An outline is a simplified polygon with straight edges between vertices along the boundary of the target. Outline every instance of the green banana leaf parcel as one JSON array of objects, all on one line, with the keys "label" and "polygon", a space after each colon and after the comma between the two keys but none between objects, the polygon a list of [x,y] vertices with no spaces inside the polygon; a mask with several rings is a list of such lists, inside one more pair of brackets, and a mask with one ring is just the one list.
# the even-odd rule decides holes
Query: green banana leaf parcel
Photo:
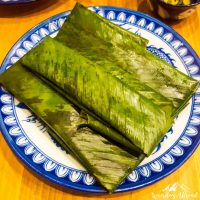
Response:
[{"label": "green banana leaf parcel", "polygon": [[143,159],[145,155],[136,153],[135,155],[131,154],[117,146],[111,141],[103,137],[99,134],[88,127],[87,121],[79,112],[75,107],[64,98],[27,69],[23,67],[20,63],[17,63],[0,76],[0,83],[19,100],[27,105],[50,129],[49,133],[60,143],[63,148],[72,153],[88,171],[92,175],[97,179],[99,183],[107,189],[109,193],[113,192],[116,188],[124,179]]},{"label": "green banana leaf parcel", "polygon": [[146,47],[148,40],[126,30],[114,24],[97,14],[91,11],[79,3],[76,3],[75,7],[74,8],[68,18],[68,20],[72,22],[74,26],[79,27],[84,30],[88,34],[92,33],[93,34],[97,37],[102,39],[103,40],[109,40],[113,43],[126,49],[129,48],[134,48],[136,44],[137,44],[143,47]]},{"label": "green banana leaf parcel", "polygon": [[[188,101],[198,87],[198,82],[179,71],[174,69],[174,68],[145,49],[146,45],[141,45],[136,36],[132,33],[133,37],[129,40],[128,33],[124,34],[121,40],[119,36],[117,40],[111,38],[113,33],[118,33],[120,32],[118,27],[102,17],[79,4],[77,4],[73,10],[71,15],[67,18],[56,39],[71,48],[75,49],[80,52],[80,54],[86,57],[92,61],[100,65],[108,71],[121,79],[125,80],[130,86],[133,79],[137,79],[142,87],[140,93],[147,96],[151,93],[150,98],[157,99],[161,95],[165,97],[173,103],[173,116],[177,116],[182,109],[186,106]],[[157,91],[160,95],[155,96],[155,93],[147,92],[143,85],[150,87],[153,91]],[[119,44],[130,40],[134,41],[125,45]],[[109,23],[109,30],[103,26],[103,21],[107,26]],[[162,99],[158,99],[156,103],[167,100]],[[129,79],[127,74],[123,74],[124,71],[129,73]],[[116,66],[124,70],[118,69],[116,73]],[[96,22],[102,19],[102,23],[98,23]],[[84,18],[84,24],[82,21]]]},{"label": "green banana leaf parcel", "polygon": [[134,89],[129,87],[118,79],[105,71],[102,67],[92,62],[85,57],[79,54],[79,52],[64,45],[49,37],[25,55],[21,60],[23,64],[35,72],[36,72],[62,89],[74,104],[87,112],[93,113],[119,132],[142,151],[145,154],[149,155],[170,127],[173,121],[170,114],[172,113],[171,106],[168,106],[168,112],[145,97],[140,94]]},{"label": "green banana leaf parcel", "polygon": [[[135,153],[135,151],[139,153],[142,153],[141,149],[136,146],[133,144],[131,142],[118,132],[117,131],[110,127],[110,125],[106,124],[99,118],[95,116],[94,118],[93,115],[93,114],[89,112],[91,114],[86,113],[85,111],[81,110],[82,106],[79,106],[80,112],[83,117],[87,120],[87,126],[98,132],[105,137],[110,139],[114,141],[123,148],[125,148],[128,152],[132,153],[131,152]],[[50,86],[56,91],[64,97],[72,102],[73,102],[73,98],[72,100],[62,89],[58,87],[54,84],[41,76],[37,74],[36,74],[39,78],[43,80],[44,82]]]}]

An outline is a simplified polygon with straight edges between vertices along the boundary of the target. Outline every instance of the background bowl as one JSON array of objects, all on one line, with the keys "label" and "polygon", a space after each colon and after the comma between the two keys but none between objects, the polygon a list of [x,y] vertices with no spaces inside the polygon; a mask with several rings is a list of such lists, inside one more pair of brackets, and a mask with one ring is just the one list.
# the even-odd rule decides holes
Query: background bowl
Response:
[{"label": "background bowl", "polygon": [[148,3],[150,7],[150,9],[161,17],[165,19],[175,19],[177,20],[185,18],[192,14],[195,10],[200,2],[200,0],[194,0],[188,5],[173,5],[165,2],[161,0],[147,0]]},{"label": "background bowl", "polygon": [[0,5],[12,5],[21,4],[33,2],[38,0],[0,0]]}]

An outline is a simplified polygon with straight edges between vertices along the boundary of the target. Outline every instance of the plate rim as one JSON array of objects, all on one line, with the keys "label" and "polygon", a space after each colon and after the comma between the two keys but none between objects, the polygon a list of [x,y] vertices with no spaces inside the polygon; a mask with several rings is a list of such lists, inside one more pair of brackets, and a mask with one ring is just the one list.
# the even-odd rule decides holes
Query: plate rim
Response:
[{"label": "plate rim", "polygon": [[[27,165],[29,169],[35,173],[48,180],[59,185],[60,186],[66,188],[73,189],[84,192],[97,193],[105,193],[102,191],[97,190],[96,192],[95,189],[91,189],[76,187],[76,185],[66,184],[65,185],[57,179],[53,179],[50,177],[44,176],[44,174],[34,167],[25,159],[20,154],[16,149],[17,146],[15,144],[11,144],[9,139],[6,134],[3,133],[4,131],[7,132],[6,128],[2,125],[4,125],[2,118],[2,114],[1,117],[1,121],[0,126],[1,124],[1,130],[3,127],[2,133],[7,143],[14,153],[21,159],[23,163]],[[200,65],[200,61],[197,54],[194,50],[184,38],[173,29],[159,20],[144,13],[137,11],[125,8],[118,7],[112,6],[91,6],[91,8],[100,7],[100,8],[114,10],[124,12],[122,11],[133,13],[139,13],[140,17],[146,18],[150,20],[154,21],[174,34],[181,40],[184,41],[185,45],[188,50],[189,47],[190,54],[195,57],[195,61],[197,61],[198,65]],[[123,192],[124,192],[141,188],[154,183],[162,179],[172,173],[184,163],[194,152],[198,146],[199,144],[199,140],[195,140],[195,146],[193,145],[192,151],[191,151],[178,163],[176,161],[177,165],[174,168],[163,175],[147,183],[140,184],[140,185],[127,188],[120,188],[114,193]],[[63,17],[63,15],[67,15],[66,14],[71,11],[65,11],[50,17],[37,24],[37,25],[30,29],[18,39],[14,45],[9,50],[1,64],[1,67],[6,61],[6,60],[20,41],[29,34],[30,36],[35,29],[36,28],[38,28],[43,25],[58,18]],[[2,66],[0,69],[0,73],[3,71]]]}]

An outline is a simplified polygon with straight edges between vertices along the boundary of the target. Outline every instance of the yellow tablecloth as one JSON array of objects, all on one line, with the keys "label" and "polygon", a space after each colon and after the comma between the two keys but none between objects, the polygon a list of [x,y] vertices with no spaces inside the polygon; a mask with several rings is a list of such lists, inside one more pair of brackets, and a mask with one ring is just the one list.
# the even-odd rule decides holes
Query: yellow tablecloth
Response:
[{"label": "yellow tablecloth", "polygon": [[[198,148],[192,156],[177,170],[169,176],[154,184],[132,192],[110,195],[94,195],[67,190],[54,185],[42,179],[33,173],[23,165],[21,161],[15,156],[6,143],[1,133],[0,136],[0,199],[5,200],[44,200],[49,199],[84,200],[88,199],[93,200],[147,200],[156,199],[160,200],[165,199],[200,199],[200,148]],[[0,6],[0,63],[1,63],[11,47],[12,47],[19,38],[30,29],[42,21],[54,15],[73,8],[75,1],[69,0],[40,0],[37,2],[28,4],[13,6]],[[199,39],[200,29],[200,7],[192,16],[180,22],[165,21],[186,39],[198,54],[200,56],[200,43]],[[137,10],[151,14],[145,0],[103,0],[99,1],[95,0],[80,0],[81,3],[87,6],[100,5],[109,5],[127,8]],[[188,187],[187,194],[189,196],[184,196],[184,193],[181,187],[177,187],[174,191],[166,193],[163,189],[174,184]]]}]

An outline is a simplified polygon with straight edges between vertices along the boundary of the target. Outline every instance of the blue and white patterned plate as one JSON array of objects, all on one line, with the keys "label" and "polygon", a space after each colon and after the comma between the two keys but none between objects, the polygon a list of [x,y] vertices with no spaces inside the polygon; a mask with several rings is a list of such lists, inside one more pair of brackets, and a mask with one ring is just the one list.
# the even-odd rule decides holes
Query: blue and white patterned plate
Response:
[{"label": "blue and white patterned plate", "polygon": [[[24,105],[13,98],[14,97],[2,88],[0,90],[0,110],[1,126],[2,132],[7,142],[11,148],[29,168],[43,177],[61,186],[81,191],[101,193],[105,192],[77,161],[61,148],[49,135],[41,122],[34,116],[30,112]],[[174,124],[154,151],[151,156],[145,159],[126,179],[119,187],[116,192],[128,191],[143,187],[153,183],[163,178],[171,173],[184,163],[191,155],[198,146],[200,138],[200,88],[191,99],[188,105],[180,115],[176,119]],[[181,71],[199,80],[200,80],[199,58],[185,40],[172,29],[156,19],[142,13],[121,8],[109,7],[91,7],[90,9],[117,24],[130,31],[135,32],[149,40],[148,50],[165,60]],[[48,35],[54,36],[60,28],[70,12],[65,12],[50,18],[44,21],[26,33],[12,48],[7,55],[1,67],[0,72],[3,72],[41,41]]]},{"label": "blue and white patterned plate", "polygon": [[0,0],[0,5],[3,4],[1,5],[5,4],[3,5],[14,4],[20,4],[32,2],[36,1],[38,0]]}]

